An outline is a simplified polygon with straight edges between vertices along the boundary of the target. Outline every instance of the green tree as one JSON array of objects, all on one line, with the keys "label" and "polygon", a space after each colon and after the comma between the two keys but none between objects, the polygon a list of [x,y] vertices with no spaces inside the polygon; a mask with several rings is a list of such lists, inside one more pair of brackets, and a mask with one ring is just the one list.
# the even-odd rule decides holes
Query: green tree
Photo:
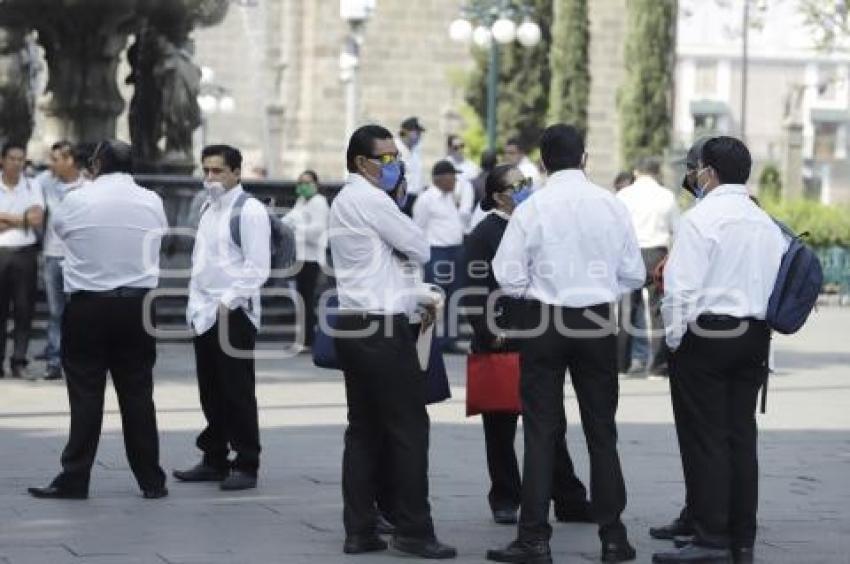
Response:
[{"label": "green tree", "polygon": [[627,166],[634,164],[641,156],[661,156],[668,147],[671,138],[672,112],[671,106],[675,49],[675,27],[677,15],[677,0],[628,0],[628,25],[625,43],[625,57],[626,77],[618,94],[621,134],[621,155],[623,163]]},{"label": "green tree", "polygon": [[587,131],[587,110],[591,80],[588,68],[590,38],[589,33],[588,0],[554,0],[553,7],[552,40],[550,55],[550,66],[551,80],[549,94],[548,123],[562,122],[576,125],[585,135]]},{"label": "green tree", "polygon": [[[498,84],[497,113],[497,138],[500,145],[510,138],[516,136],[528,147],[535,147],[546,124],[550,83],[549,54],[551,42],[552,0],[528,0],[527,4],[533,9],[532,17],[540,25],[542,32],[541,42],[535,48],[527,48],[515,43],[501,47],[501,60]],[[487,72],[489,61],[489,50],[476,49],[474,56],[476,64],[469,81],[466,97],[468,102],[475,110],[482,122],[486,124],[486,112]]]}]

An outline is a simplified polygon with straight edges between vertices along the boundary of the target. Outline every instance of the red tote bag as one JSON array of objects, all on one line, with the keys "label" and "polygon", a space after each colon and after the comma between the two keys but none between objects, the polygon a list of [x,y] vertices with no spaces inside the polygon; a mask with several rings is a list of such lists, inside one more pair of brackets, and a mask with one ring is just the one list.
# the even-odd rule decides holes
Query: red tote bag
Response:
[{"label": "red tote bag", "polygon": [[519,353],[490,353],[488,354],[472,354],[468,356],[467,367],[467,379],[466,400],[467,416],[491,412],[521,414],[520,385],[520,368]]}]

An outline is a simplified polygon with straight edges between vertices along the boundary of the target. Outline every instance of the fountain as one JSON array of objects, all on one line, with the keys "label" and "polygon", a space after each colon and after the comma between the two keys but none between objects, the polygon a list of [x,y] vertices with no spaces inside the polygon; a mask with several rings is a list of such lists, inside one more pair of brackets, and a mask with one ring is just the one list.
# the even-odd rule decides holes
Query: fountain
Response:
[{"label": "fountain", "polygon": [[[44,112],[57,136],[71,140],[92,142],[115,136],[117,119],[126,106],[117,86],[117,73],[121,55],[126,51],[133,72],[125,80],[135,88],[129,114],[131,137],[140,167],[151,172],[184,173],[192,170],[192,134],[202,121],[196,98],[200,87],[200,70],[193,61],[190,33],[196,27],[214,25],[222,21],[228,10],[229,0],[0,0],[0,142],[9,139],[26,142],[32,133],[35,100],[41,93],[35,91],[33,76],[37,62],[33,54],[35,40],[44,49],[48,72]],[[130,36],[135,37],[132,46],[126,49]]]}]

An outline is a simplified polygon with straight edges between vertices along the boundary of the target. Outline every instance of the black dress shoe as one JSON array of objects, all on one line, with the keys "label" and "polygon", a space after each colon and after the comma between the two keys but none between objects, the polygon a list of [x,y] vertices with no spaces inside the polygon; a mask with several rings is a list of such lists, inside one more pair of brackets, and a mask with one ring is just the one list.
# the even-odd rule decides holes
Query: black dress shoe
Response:
[{"label": "black dress shoe", "polygon": [[600,559],[605,563],[614,563],[631,561],[636,558],[636,550],[631,546],[627,540],[623,539],[618,541],[604,541],[602,547]]},{"label": "black dress shoe", "polygon": [[669,524],[664,526],[650,528],[649,533],[652,538],[660,540],[673,540],[677,537],[682,537],[693,536],[695,533],[693,526],[689,523],[678,517]]},{"label": "black dress shoe", "polygon": [[35,498],[46,499],[88,499],[88,491],[64,489],[51,485],[50,486],[39,488],[34,487],[28,488],[28,493]]},{"label": "black dress shoe", "polygon": [[167,488],[164,485],[159,487],[150,489],[143,490],[143,497],[146,499],[158,499],[166,497],[169,493]]},{"label": "black dress shoe", "polygon": [[752,564],[754,561],[754,549],[751,547],[736,547],[732,549],[732,558],[734,564]]},{"label": "black dress shoe", "polygon": [[220,489],[226,491],[236,491],[256,488],[257,484],[257,476],[240,470],[233,470],[228,477],[223,480],[220,486]]},{"label": "black dress shoe", "polygon": [[425,559],[448,559],[455,558],[457,554],[456,548],[441,543],[435,538],[423,539],[393,535],[391,542],[391,547],[398,551]]},{"label": "black dress shoe", "polygon": [[492,512],[494,521],[498,524],[509,525],[516,524],[518,519],[517,514],[517,510],[509,508],[507,509],[494,509]]},{"label": "black dress shoe", "polygon": [[376,520],[376,525],[375,530],[378,535],[391,535],[395,533],[395,527],[383,514],[379,513]]},{"label": "black dress shoe", "polygon": [[595,523],[591,515],[590,503],[586,501],[579,504],[569,504],[556,502],[554,510],[556,521],[564,523]]},{"label": "black dress shoe", "polygon": [[347,536],[342,550],[346,554],[359,554],[382,551],[388,549],[388,544],[376,535],[352,535]]},{"label": "black dress shoe", "polygon": [[551,550],[548,541],[543,540],[533,541],[525,541],[515,540],[504,549],[488,550],[485,557],[490,561],[518,564],[552,564]]},{"label": "black dress shoe", "polygon": [[674,544],[675,548],[683,548],[688,545],[693,543],[695,537],[691,536],[678,536],[673,539]]},{"label": "black dress shoe", "polygon": [[692,544],[690,544],[682,548],[671,552],[655,553],[652,560],[653,564],[732,564],[732,552],[728,549],[720,549],[704,547]]},{"label": "black dress shoe", "polygon": [[174,470],[173,475],[177,480],[185,482],[206,482],[221,481],[225,479],[229,472],[226,470],[219,469],[208,465],[202,462],[191,468],[186,470]]}]

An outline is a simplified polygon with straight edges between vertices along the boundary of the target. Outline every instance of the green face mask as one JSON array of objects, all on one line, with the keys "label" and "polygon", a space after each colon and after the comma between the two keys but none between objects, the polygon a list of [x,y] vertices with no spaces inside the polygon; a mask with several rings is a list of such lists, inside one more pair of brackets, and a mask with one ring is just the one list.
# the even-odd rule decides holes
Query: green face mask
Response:
[{"label": "green face mask", "polygon": [[317,188],[315,184],[309,183],[300,183],[296,185],[296,194],[300,197],[307,199],[309,199],[317,193]]}]

